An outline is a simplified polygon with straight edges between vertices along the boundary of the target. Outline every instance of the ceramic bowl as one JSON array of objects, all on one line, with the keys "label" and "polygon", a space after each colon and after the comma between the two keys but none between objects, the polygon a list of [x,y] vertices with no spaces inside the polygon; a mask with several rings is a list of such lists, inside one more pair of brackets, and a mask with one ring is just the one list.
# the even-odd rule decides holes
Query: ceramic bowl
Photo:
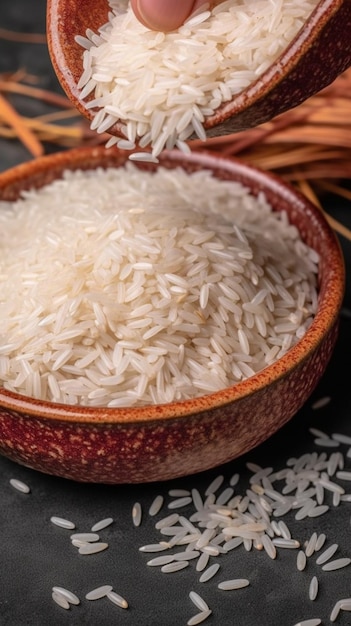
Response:
[{"label": "ceramic bowl", "polygon": [[[216,393],[181,402],[135,408],[90,408],[57,404],[37,400],[0,389],[0,453],[19,463],[43,472],[80,481],[110,483],[135,483],[169,479],[202,471],[229,461],[248,451],[266,439],[290,419],[306,401],[325,370],[337,338],[338,320],[344,289],[344,263],[337,239],[320,211],[280,179],[235,160],[204,152],[187,155],[176,151],[162,154],[159,162],[167,168],[182,167],[189,172],[205,168],[221,179],[238,181],[246,185],[255,196],[262,190],[275,210],[286,210],[291,222],[297,226],[303,239],[320,254],[319,295],[318,311],[312,324],[302,339],[279,360],[251,378]],[[92,169],[98,166],[122,167],[128,157],[126,153],[100,147],[79,149],[55,154],[19,166],[0,175],[0,199],[15,200],[23,190],[40,187],[59,177],[65,169]],[[155,164],[138,163],[137,167],[150,170],[157,168]]]},{"label": "ceramic bowl", "polygon": [[[219,136],[247,129],[268,121],[277,115],[296,106],[334,81],[336,77],[351,65],[351,0],[320,0],[315,10],[298,34],[276,61],[253,83],[230,101],[219,107],[213,115],[206,118],[204,125],[208,136]],[[77,34],[85,34],[87,28],[96,29],[107,21],[109,7],[107,0],[84,0],[84,10],[80,10],[78,0],[48,0],[47,28],[49,49],[54,69],[63,88],[78,110],[91,121],[94,114],[80,99],[77,84],[82,73],[82,48],[73,40]],[[121,135],[120,125],[116,124],[111,130],[112,134]]]}]

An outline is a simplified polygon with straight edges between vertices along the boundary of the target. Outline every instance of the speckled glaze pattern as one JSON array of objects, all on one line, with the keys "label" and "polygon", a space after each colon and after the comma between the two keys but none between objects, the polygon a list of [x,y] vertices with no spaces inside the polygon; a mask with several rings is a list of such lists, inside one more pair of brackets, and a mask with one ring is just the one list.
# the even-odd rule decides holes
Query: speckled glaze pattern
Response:
[{"label": "speckled glaze pattern", "polygon": [[[301,195],[274,175],[262,172],[233,159],[227,159],[215,154],[195,153],[185,157],[179,151],[162,154],[161,164],[170,168],[181,166],[188,170],[209,169],[220,179],[237,180],[248,186],[255,195],[263,190],[275,210],[287,210],[291,222],[298,227],[304,240],[321,254],[319,307],[314,321],[302,340],[281,359],[258,374],[231,387],[210,395],[186,401],[148,407],[109,409],[68,406],[39,401],[0,390],[0,452],[15,461],[43,472],[80,481],[110,483],[132,483],[165,480],[202,471],[226,462],[248,451],[270,436],[293,416],[305,402],[317,384],[331,356],[337,335],[338,317],[344,291],[344,265],[337,239],[321,213]],[[122,166],[128,156],[121,151],[101,147],[80,149],[60,153],[21,165],[0,175],[0,199],[14,200],[22,190],[41,186],[60,176],[64,169],[89,169],[99,166]],[[137,167],[153,171],[157,165],[141,163]]]},{"label": "speckled glaze pattern", "polygon": [[[331,83],[341,73],[351,65],[351,0],[320,0],[314,12],[299,33],[273,65],[253,83],[230,101],[224,104],[211,116],[206,118],[205,125],[208,136],[223,135],[247,129],[270,120],[277,115],[296,106]],[[107,21],[108,5],[107,0],[85,0],[83,11],[78,0],[48,0],[47,27],[49,50],[54,69],[63,88],[78,110],[88,119],[92,119],[93,112],[87,109],[84,102],[80,101],[77,84],[82,72],[82,48],[75,43],[74,38],[76,34],[84,34],[87,28],[96,29]],[[114,134],[121,135],[120,124],[111,129]]]}]

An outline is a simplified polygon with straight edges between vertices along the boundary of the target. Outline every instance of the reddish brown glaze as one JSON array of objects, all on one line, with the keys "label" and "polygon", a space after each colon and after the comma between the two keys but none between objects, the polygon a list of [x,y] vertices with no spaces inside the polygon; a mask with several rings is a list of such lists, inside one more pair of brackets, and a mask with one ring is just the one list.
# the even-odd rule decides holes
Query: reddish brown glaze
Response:
[{"label": "reddish brown glaze", "polygon": [[[269,69],[240,94],[218,108],[214,115],[207,118],[205,124],[209,135],[222,135],[243,130],[256,126],[297,105],[335,80],[337,76],[351,65],[351,0],[320,0],[313,14],[289,46]],[[82,48],[73,40],[76,35],[84,35],[87,28],[96,30],[107,21],[108,9],[108,0],[48,0],[47,25],[49,50],[54,68],[64,90],[80,112],[89,119],[94,115],[93,111],[86,109],[85,103],[79,100],[78,81],[82,73]],[[114,134],[121,135],[120,127],[118,123],[113,129]]]},{"label": "reddish brown glaze", "polygon": [[[337,240],[322,214],[301,195],[274,175],[265,173],[232,159],[202,152],[185,156],[178,152],[162,154],[161,164],[169,168],[181,166],[187,170],[210,169],[219,179],[236,180],[248,186],[254,195],[263,190],[275,210],[286,210],[292,222],[298,227],[304,240],[320,253],[321,258],[319,307],[314,321],[301,341],[277,362],[251,378],[216,393],[186,401],[148,407],[110,409],[60,405],[36,400],[0,389],[0,452],[11,459],[41,471],[82,481],[112,483],[141,482],[162,480],[201,471],[229,461],[261,443],[291,418],[305,402],[321,377],[330,358],[337,336],[338,315],[342,301],[344,286],[344,268],[342,256]],[[25,189],[41,186],[60,176],[65,169],[88,169],[100,166],[121,167],[128,157],[126,153],[101,147],[80,149],[57,154],[21,165],[0,175],[0,199],[13,200]],[[153,171],[157,165],[141,163],[137,167]]]}]

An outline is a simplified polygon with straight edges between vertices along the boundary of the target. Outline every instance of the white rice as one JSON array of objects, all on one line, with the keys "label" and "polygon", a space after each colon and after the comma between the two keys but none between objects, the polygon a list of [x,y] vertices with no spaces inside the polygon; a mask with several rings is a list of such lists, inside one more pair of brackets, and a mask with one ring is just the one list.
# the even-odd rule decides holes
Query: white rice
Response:
[{"label": "white rice", "polygon": [[113,588],[111,585],[102,585],[92,590],[85,595],[85,598],[90,601],[101,599],[107,595],[107,593],[111,592]]},{"label": "white rice", "polygon": [[320,555],[316,560],[316,564],[321,565],[327,562],[336,552],[338,548],[338,544],[335,543],[330,546],[322,553]]},{"label": "white rice", "polygon": [[140,503],[138,502],[137,502],[133,505],[132,510],[132,519],[134,526],[138,527],[141,523],[142,519],[142,508]]},{"label": "white rice", "polygon": [[322,566],[322,570],[327,571],[332,571],[340,569],[349,566],[351,563],[351,559],[347,557],[337,559],[333,561],[329,561]]},{"label": "white rice", "polygon": [[208,611],[209,607],[202,597],[196,592],[192,590],[189,594],[190,599],[194,604],[200,611]]},{"label": "white rice", "polygon": [[311,618],[313,619],[309,619],[298,622],[300,623],[295,624],[295,626],[318,626],[322,623],[321,619],[317,618]]},{"label": "white rice", "polygon": [[208,610],[199,612],[187,621],[187,626],[196,626],[204,622],[211,614],[212,612],[209,608]]},{"label": "white rice", "polygon": [[71,530],[75,529],[75,523],[71,521],[57,516],[53,516],[49,519],[53,524],[62,528],[63,528]]},{"label": "white rice", "polygon": [[173,573],[177,571],[181,570],[187,567],[188,567],[189,563],[186,561],[176,561],[178,562],[173,562],[165,565],[161,567],[161,571],[164,573]]},{"label": "white rice", "polygon": [[[118,6],[110,0],[111,10],[108,23],[99,28],[98,34],[88,30],[84,38],[79,33],[75,41],[85,49],[83,56],[83,71],[78,85],[82,101],[91,96],[86,106],[96,113],[91,126],[99,133],[107,131],[117,122],[121,122],[129,146],[140,142],[142,147],[151,144],[153,159],[164,149],[176,146],[182,149],[186,141],[194,132],[203,141],[206,137],[203,122],[220,106],[254,82],[288,46],[317,5],[318,0],[307,0],[295,3],[290,0],[270,0],[268,7],[266,0],[230,0],[222,3],[211,12],[207,11],[189,20],[177,30],[167,33],[150,31],[137,21],[131,9],[121,13]],[[139,153],[133,159],[148,158],[146,153]]]},{"label": "white rice", "polygon": [[[220,568],[220,564],[219,563],[215,563],[205,569],[201,575],[198,582],[202,583],[206,582],[213,578]],[[198,571],[200,570],[197,567]],[[207,553],[202,553],[205,554]]]},{"label": "white rice", "polygon": [[53,591],[52,594],[52,598],[55,603],[62,608],[66,610],[70,610],[70,604],[65,596],[64,596],[60,593]]},{"label": "white rice", "polygon": [[53,593],[58,594],[64,597],[70,604],[79,605],[80,603],[78,596],[69,590],[65,588],[58,586],[54,586],[52,589]]},{"label": "white rice", "polygon": [[9,480],[11,486],[18,491],[19,491],[26,494],[30,493],[30,488],[27,484],[20,480],[19,479],[11,478],[10,481]]},{"label": "white rice", "polygon": [[109,600],[113,603],[120,607],[120,608],[127,609],[129,605],[128,604],[127,600],[119,594],[113,591],[108,591],[106,595]]},{"label": "white rice", "polygon": [[161,509],[163,505],[164,499],[162,495],[157,495],[154,499],[149,509],[149,515],[152,516],[157,515]]},{"label": "white rice", "polygon": [[70,536],[71,540],[76,540],[85,543],[95,542],[99,540],[99,535],[96,533],[90,532],[86,532],[88,533],[75,533]]},{"label": "white rice", "polygon": [[[143,171],[131,164],[124,168],[71,173],[40,190],[27,192],[15,203],[0,203],[0,381],[6,389],[25,395],[60,403],[115,407],[144,405],[182,400],[220,390],[261,370],[283,355],[306,331],[316,311],[318,255],[301,241],[297,229],[289,224],[285,213],[273,212],[262,194],[255,198],[239,183],[218,180],[205,171],[188,174],[184,170],[159,168],[155,173]],[[277,348],[272,360],[271,347]]]},{"label": "white rice", "polygon": [[222,590],[236,590],[241,589],[249,585],[249,580],[245,579],[233,579],[229,580],[223,581],[218,584],[218,588]]},{"label": "white rice", "polygon": [[96,554],[105,550],[108,548],[108,543],[102,542],[98,542],[100,543],[83,543],[78,547],[79,554],[84,555],[89,555]]},{"label": "white rice", "polygon": [[91,529],[91,532],[99,532],[99,531],[104,529],[111,525],[113,522],[114,521],[112,517],[108,517],[101,520],[94,524]]},{"label": "white rice", "polygon": [[309,598],[312,602],[313,601],[317,598],[319,586],[318,580],[316,576],[313,576],[310,583],[309,590]]},{"label": "white rice", "polygon": [[298,553],[297,558],[297,568],[299,571],[303,571],[305,569],[307,562],[306,554],[301,549]]}]

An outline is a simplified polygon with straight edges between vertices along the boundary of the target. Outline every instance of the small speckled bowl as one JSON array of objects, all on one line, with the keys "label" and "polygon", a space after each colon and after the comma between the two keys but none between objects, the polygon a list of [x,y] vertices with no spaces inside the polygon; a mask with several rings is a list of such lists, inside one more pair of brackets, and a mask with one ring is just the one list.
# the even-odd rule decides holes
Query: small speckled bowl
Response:
[{"label": "small speckled bowl", "polygon": [[[182,402],[136,408],[85,408],[39,401],[0,389],[0,453],[20,463],[43,472],[82,481],[110,483],[134,483],[168,479],[201,471],[224,463],[248,451],[269,437],[295,414],[308,398],[326,368],[337,337],[338,317],[344,290],[344,263],[337,240],[322,214],[301,195],[277,178],[234,160],[202,152],[185,156],[178,152],[163,153],[160,162],[167,168],[181,166],[187,171],[210,169],[218,179],[239,181],[247,186],[255,196],[262,190],[275,210],[286,210],[292,223],[297,226],[303,239],[320,254],[319,297],[318,311],[312,324],[302,339],[284,357],[251,378],[216,393]],[[19,166],[0,175],[0,200],[15,200],[23,190],[40,187],[59,177],[65,169],[90,169],[98,167],[122,167],[128,157],[125,153],[100,147],[80,149],[56,154]],[[153,171],[158,165],[141,163],[137,167]]]},{"label": "small speckled bowl", "polygon": [[[298,34],[273,64],[255,81],[230,101],[223,104],[210,116],[206,118],[204,124],[208,136],[219,136],[247,129],[268,121],[277,115],[296,106],[334,81],[336,77],[351,65],[351,0],[320,0],[312,14]],[[84,0],[84,11],[77,0],[48,0],[47,23],[48,42],[52,63],[62,87],[79,111],[91,121],[94,114],[79,97],[78,82],[83,71],[82,60],[82,49],[75,41],[75,35],[84,35],[88,27],[96,30],[108,20],[108,0]],[[116,124],[111,130],[112,134],[122,136],[120,124]]]}]

